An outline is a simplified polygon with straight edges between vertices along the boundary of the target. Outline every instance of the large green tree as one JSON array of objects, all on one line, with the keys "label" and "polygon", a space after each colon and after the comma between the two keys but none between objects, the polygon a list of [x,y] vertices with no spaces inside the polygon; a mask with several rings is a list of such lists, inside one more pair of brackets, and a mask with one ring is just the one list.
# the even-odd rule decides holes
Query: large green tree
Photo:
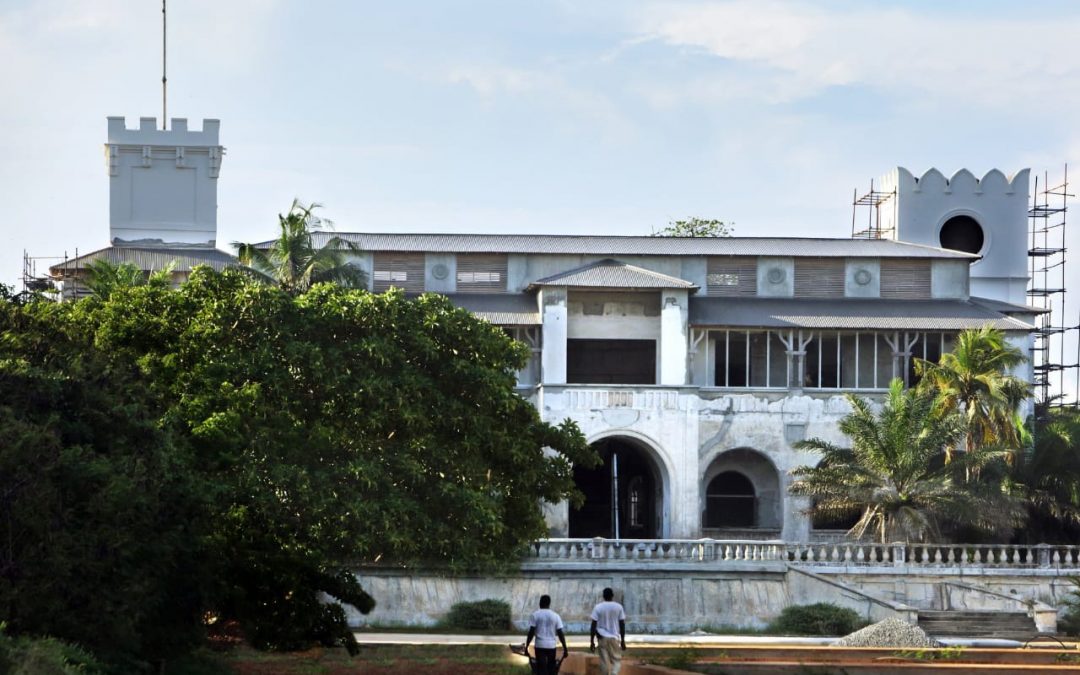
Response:
[{"label": "large green tree", "polygon": [[795,468],[791,493],[813,498],[812,513],[830,519],[860,515],[850,534],[860,538],[868,531],[880,542],[899,541],[923,541],[939,537],[947,525],[960,525],[994,533],[1008,532],[1021,521],[1022,511],[1019,504],[1000,488],[982,483],[967,483],[962,480],[963,470],[1002,461],[1004,454],[991,452],[963,454],[950,465],[945,462],[944,449],[961,440],[966,430],[962,417],[954,413],[936,413],[934,392],[904,389],[901,380],[894,379],[879,412],[867,400],[848,394],[852,412],[840,421],[839,430],[850,439],[851,447],[841,447],[817,438],[801,442],[797,447],[822,455],[819,465]]},{"label": "large green tree", "polygon": [[13,633],[57,635],[81,643],[134,672],[137,660],[160,659],[194,642],[199,633],[199,541],[205,503],[183,439],[158,425],[160,416],[147,382],[134,364],[97,347],[82,305],[32,302],[20,307],[0,299],[0,618]]},{"label": "large green tree", "polygon": [[[1016,450],[1020,447],[1020,430],[1023,422],[1017,418],[1017,410],[1024,399],[1030,395],[1030,386],[1023,380],[1010,374],[1010,370],[1026,361],[1019,349],[1007,343],[1003,331],[986,327],[980,329],[963,331],[958,335],[953,350],[942,355],[938,363],[916,359],[914,368],[921,379],[918,387],[935,392],[942,413],[961,412],[967,421],[962,450],[971,453],[986,447],[1003,447]],[[954,448],[949,446],[949,459]]]},{"label": "large green tree", "polygon": [[240,262],[260,277],[276,283],[283,289],[291,293],[306,292],[313,284],[326,281],[349,287],[359,288],[365,286],[366,276],[362,270],[348,262],[346,254],[361,252],[355,244],[337,236],[331,236],[320,246],[315,244],[315,235],[328,224],[313,213],[321,206],[317,204],[304,205],[295,199],[288,212],[279,216],[279,235],[266,249],[256,244],[233,242]]},{"label": "large green tree", "polygon": [[[97,310],[97,342],[140,363],[166,410],[165,426],[190,439],[197,460],[217,496],[213,528],[224,585],[212,593],[223,616],[241,619],[261,645],[293,647],[316,625],[332,625],[347,642],[351,637],[336,606],[311,614],[317,591],[325,591],[363,609],[371,605],[350,574],[351,565],[367,562],[435,562],[463,567],[494,564],[511,559],[523,543],[546,533],[539,502],[560,500],[576,493],[570,465],[592,460],[592,453],[573,424],[557,428],[541,422],[534,407],[514,392],[515,376],[528,352],[498,329],[433,294],[409,301],[401,293],[375,294],[323,283],[300,295],[251,281],[241,273],[216,274],[202,268],[177,292],[146,286],[113,296]],[[280,627],[301,614],[313,623],[284,635]]]},{"label": "large green tree", "polygon": [[[51,536],[68,539],[76,550],[40,564],[41,571],[88,584],[68,597],[63,583],[39,586],[34,598],[22,597],[21,584],[8,586],[13,598],[67,608],[62,618],[21,610],[17,631],[46,632],[85,643],[99,621],[74,600],[91,595],[116,605],[134,631],[159,625],[150,612],[126,613],[117,597],[154,597],[154,607],[192,607],[220,620],[238,620],[255,645],[292,649],[317,641],[354,645],[341,605],[319,602],[324,592],[365,612],[373,603],[351,573],[357,564],[425,562],[465,568],[490,567],[514,560],[526,542],[547,532],[539,505],[576,496],[571,466],[596,460],[575,425],[545,425],[529,402],[514,393],[515,374],[528,352],[493,326],[433,295],[410,300],[398,292],[378,295],[322,283],[301,294],[254,281],[239,270],[222,274],[200,267],[179,290],[155,284],[118,287],[107,297],[24,309],[3,302],[10,319],[3,327],[1,364],[38,360],[53,369],[40,385],[53,387],[49,398],[18,380],[9,384],[27,395],[8,399],[11,411],[1,418],[0,501],[21,513],[42,513],[40,527],[16,539],[31,552]],[[54,452],[86,466],[87,478],[65,477],[65,489],[85,491],[86,508],[109,508],[89,519],[50,519],[47,498],[34,462],[45,442],[69,427],[100,444],[98,453],[115,459],[117,466],[88,464],[81,435]],[[134,560],[161,565],[140,590],[93,572],[110,536]],[[173,557],[155,552],[162,539],[142,526],[155,519],[183,522]],[[176,588],[169,571],[180,565],[199,572],[185,587],[188,604],[164,602]],[[43,313],[53,318],[60,341],[27,320]],[[101,559],[101,575],[105,575],[114,556]],[[79,502],[56,497],[57,508]],[[165,589],[148,592],[160,578]]]}]

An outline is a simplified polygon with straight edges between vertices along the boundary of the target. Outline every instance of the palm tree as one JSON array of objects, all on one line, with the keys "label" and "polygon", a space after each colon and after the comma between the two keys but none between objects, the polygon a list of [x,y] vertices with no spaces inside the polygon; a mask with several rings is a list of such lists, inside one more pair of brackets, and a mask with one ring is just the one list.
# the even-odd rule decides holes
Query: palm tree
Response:
[{"label": "palm tree", "polygon": [[[1012,449],[1019,448],[1022,423],[1017,416],[1019,406],[1030,394],[1030,386],[1023,380],[1008,374],[1010,370],[1026,361],[1019,349],[1008,344],[1002,331],[984,326],[980,329],[960,332],[953,352],[942,354],[939,364],[916,358],[915,371],[921,378],[919,387],[937,392],[939,410],[943,413],[961,411],[966,420],[966,432],[964,436],[964,450],[970,453],[986,446],[1002,446]],[[951,460],[953,447],[947,449],[947,459]]]},{"label": "palm tree", "polygon": [[858,539],[870,530],[878,541],[923,541],[940,536],[943,524],[967,525],[991,532],[1009,529],[1018,524],[1023,512],[1015,499],[986,483],[965,484],[958,471],[1003,460],[1001,452],[966,453],[951,465],[945,463],[944,448],[961,441],[965,432],[965,422],[959,414],[936,414],[934,394],[923,390],[905,390],[901,380],[894,379],[878,414],[868,401],[848,394],[852,412],[843,419],[838,428],[851,440],[851,448],[843,448],[816,438],[800,442],[796,447],[822,454],[822,460],[816,467],[804,466],[794,469],[791,493],[814,498],[811,514],[831,518],[861,514],[850,534]]},{"label": "palm tree", "polygon": [[1046,422],[1038,425],[1027,447],[1017,455],[1007,479],[1010,490],[1025,500],[1029,514],[1029,523],[1023,534],[1027,541],[1074,542],[1080,529],[1080,426],[1080,411],[1070,408],[1050,408],[1046,415]]},{"label": "palm tree", "polygon": [[315,216],[313,212],[321,206],[315,203],[305,206],[298,200],[294,200],[287,214],[279,216],[280,235],[265,249],[253,244],[233,242],[239,261],[259,276],[277,284],[289,293],[304,293],[315,283],[327,281],[350,287],[362,287],[366,285],[366,274],[346,261],[345,252],[360,253],[358,246],[337,236],[329,237],[323,246],[315,247],[313,235],[329,223]]},{"label": "palm tree", "polygon": [[163,269],[154,271],[148,275],[132,262],[114,263],[100,258],[87,264],[85,281],[88,289],[98,298],[102,300],[108,300],[113,293],[119,289],[150,284],[167,286],[171,280],[171,275],[175,267],[175,261]]}]

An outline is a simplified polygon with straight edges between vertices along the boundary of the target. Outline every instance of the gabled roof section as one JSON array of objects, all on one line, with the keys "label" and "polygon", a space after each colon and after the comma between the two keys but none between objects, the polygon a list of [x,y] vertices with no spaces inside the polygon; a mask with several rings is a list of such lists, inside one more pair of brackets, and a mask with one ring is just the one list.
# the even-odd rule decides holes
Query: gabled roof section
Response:
[{"label": "gabled roof section", "polygon": [[[333,235],[356,244],[363,251],[536,254],[581,255],[612,257],[638,255],[700,256],[707,255],[802,257],[847,257],[924,258],[977,260],[980,256],[941,248],[882,239],[783,237],[700,237],[600,236],[515,234],[439,234],[316,232],[312,234],[314,246],[323,246]],[[268,248],[273,242],[267,241],[257,245]]]},{"label": "gabled roof section", "polygon": [[543,286],[560,286],[580,288],[656,289],[693,289],[698,287],[691,282],[638,267],[613,259],[606,259],[597,262],[538,280],[530,284],[530,289]]},{"label": "gabled roof section", "polygon": [[100,260],[104,260],[114,264],[131,263],[143,271],[156,271],[165,269],[168,265],[175,263],[174,272],[188,272],[198,265],[207,265],[216,271],[239,266],[237,258],[219,249],[183,247],[139,247],[112,246],[81,255],[50,267],[50,274],[59,275],[85,268],[90,263]]},{"label": "gabled roof section", "polygon": [[1035,326],[972,302],[960,300],[803,299],[783,298],[706,298],[690,297],[689,320],[691,325],[705,327],[776,328],[852,330],[911,330],[944,331],[962,330],[987,326],[1008,331],[1032,331]]}]

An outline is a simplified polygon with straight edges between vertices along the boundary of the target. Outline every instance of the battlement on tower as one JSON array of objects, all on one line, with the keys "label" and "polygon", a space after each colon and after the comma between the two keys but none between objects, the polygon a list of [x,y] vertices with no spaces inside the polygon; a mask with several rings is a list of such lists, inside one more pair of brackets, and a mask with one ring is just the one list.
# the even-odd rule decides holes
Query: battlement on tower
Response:
[{"label": "battlement on tower", "polygon": [[930,168],[919,177],[903,167],[898,167],[882,177],[880,189],[887,192],[895,188],[898,193],[935,193],[962,195],[1013,195],[1020,194],[1026,205],[1029,179],[1029,170],[1025,169],[1008,177],[998,169],[991,169],[980,179],[967,169],[960,169],[948,178],[936,168]]},{"label": "battlement on tower", "polygon": [[107,143],[112,144],[141,145],[181,145],[191,147],[206,147],[219,145],[220,120],[216,119],[204,119],[201,130],[189,129],[187,118],[171,118],[171,129],[159,129],[157,117],[139,117],[139,126],[132,128],[126,127],[126,118],[118,116],[107,117],[108,123]]}]

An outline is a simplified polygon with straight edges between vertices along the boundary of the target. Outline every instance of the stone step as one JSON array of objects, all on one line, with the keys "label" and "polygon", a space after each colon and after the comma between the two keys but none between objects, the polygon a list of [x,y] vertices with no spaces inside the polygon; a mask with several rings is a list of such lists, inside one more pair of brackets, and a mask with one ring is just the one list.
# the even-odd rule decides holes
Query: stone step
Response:
[{"label": "stone step", "polygon": [[918,625],[931,636],[940,637],[960,636],[967,637],[994,637],[1014,639],[1027,639],[1038,633],[1034,620],[1025,613],[1019,612],[978,612],[956,611],[920,611]]}]

